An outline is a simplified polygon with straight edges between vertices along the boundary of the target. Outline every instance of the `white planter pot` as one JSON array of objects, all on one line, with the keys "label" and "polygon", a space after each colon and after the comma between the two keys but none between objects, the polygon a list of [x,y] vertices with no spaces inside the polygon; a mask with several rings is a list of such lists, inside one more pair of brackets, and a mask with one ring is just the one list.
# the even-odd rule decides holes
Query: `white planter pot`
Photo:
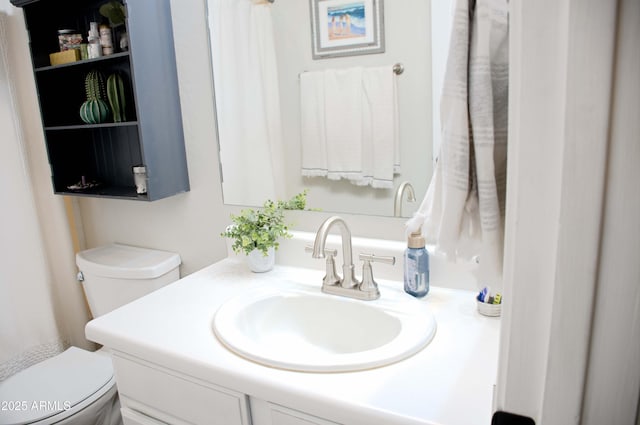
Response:
[{"label": "white planter pot", "polygon": [[260,273],[269,271],[273,269],[275,262],[275,251],[273,247],[268,249],[268,255],[264,256],[262,252],[258,250],[254,250],[246,256],[249,269],[253,272]]}]

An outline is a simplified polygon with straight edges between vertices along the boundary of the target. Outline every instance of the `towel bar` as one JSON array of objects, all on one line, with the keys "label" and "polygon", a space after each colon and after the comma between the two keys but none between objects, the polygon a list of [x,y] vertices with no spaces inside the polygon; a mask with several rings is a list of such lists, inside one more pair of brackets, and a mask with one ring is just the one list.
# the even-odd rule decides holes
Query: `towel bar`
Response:
[{"label": "towel bar", "polygon": [[[395,74],[397,75],[401,75],[404,71],[404,65],[401,63],[397,63],[395,64],[394,64],[392,69]],[[300,78],[300,74],[307,72],[309,71],[302,71],[302,72],[298,74],[298,79]]]}]

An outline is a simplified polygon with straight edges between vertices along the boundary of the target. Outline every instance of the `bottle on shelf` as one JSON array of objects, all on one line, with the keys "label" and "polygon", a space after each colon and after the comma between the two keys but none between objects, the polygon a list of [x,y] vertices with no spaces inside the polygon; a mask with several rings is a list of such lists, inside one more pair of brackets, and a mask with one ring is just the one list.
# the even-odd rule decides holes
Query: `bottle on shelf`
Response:
[{"label": "bottle on shelf", "polygon": [[114,53],[112,38],[111,29],[108,25],[104,24],[99,25],[100,42],[102,49],[102,54],[105,56],[110,55]]},{"label": "bottle on shelf", "polygon": [[100,35],[98,29],[98,22],[90,22],[90,29],[88,33],[88,43],[89,41],[88,50],[88,55],[89,59],[101,57],[103,53],[101,44],[100,43]]}]

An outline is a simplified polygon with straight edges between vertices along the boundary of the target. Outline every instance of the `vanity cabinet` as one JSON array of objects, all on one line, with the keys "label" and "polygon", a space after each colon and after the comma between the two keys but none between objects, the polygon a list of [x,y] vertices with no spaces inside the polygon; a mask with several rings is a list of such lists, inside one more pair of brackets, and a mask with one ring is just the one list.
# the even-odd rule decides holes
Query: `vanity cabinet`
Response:
[{"label": "vanity cabinet", "polygon": [[[126,10],[126,23],[111,28],[114,50],[113,54],[55,65],[51,65],[49,54],[59,52],[58,30],[73,29],[86,44],[91,22],[110,23],[98,10],[109,0],[68,0],[62,3],[54,0],[11,0],[15,6],[22,7],[29,36],[30,50],[54,193],[58,194],[152,201],[188,191],[189,186],[175,58],[170,5],[170,0],[119,0]],[[79,109],[86,99],[85,76],[93,70],[100,72],[106,81],[109,75],[117,73],[123,78],[126,120],[115,123],[111,112],[104,122],[89,125],[80,118]],[[133,166],[145,166],[147,193],[137,194],[133,172]],[[127,46],[120,47],[120,38],[126,33]]]},{"label": "vanity cabinet", "polygon": [[333,422],[276,404],[249,396],[166,368],[129,355],[125,353],[113,352],[112,356],[116,377],[124,425],[155,425],[159,424],[186,425],[190,424],[203,425],[340,425]]}]

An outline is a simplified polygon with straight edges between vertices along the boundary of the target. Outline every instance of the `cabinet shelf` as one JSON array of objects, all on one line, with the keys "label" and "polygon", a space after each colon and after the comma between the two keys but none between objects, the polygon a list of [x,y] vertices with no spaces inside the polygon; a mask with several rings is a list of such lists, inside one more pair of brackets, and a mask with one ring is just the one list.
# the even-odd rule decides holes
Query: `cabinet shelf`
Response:
[{"label": "cabinet shelf", "polygon": [[127,121],[129,122],[111,123],[90,124],[70,125],[52,126],[44,127],[45,131],[51,131],[74,130],[79,130],[101,128],[124,127],[134,127],[138,125],[138,121]]},{"label": "cabinet shelf", "polygon": [[81,197],[98,197],[123,199],[124,198],[133,200],[148,201],[147,195],[138,195],[134,186],[103,186],[102,187],[80,190],[61,189],[54,192],[56,194]]},{"label": "cabinet shelf", "polygon": [[120,60],[123,58],[128,59],[129,57],[129,52],[127,51],[106,56],[102,56],[97,58],[80,60],[73,62],[63,64],[37,67],[33,71],[37,73],[74,67],[79,67],[95,65],[101,63],[105,63]]}]

